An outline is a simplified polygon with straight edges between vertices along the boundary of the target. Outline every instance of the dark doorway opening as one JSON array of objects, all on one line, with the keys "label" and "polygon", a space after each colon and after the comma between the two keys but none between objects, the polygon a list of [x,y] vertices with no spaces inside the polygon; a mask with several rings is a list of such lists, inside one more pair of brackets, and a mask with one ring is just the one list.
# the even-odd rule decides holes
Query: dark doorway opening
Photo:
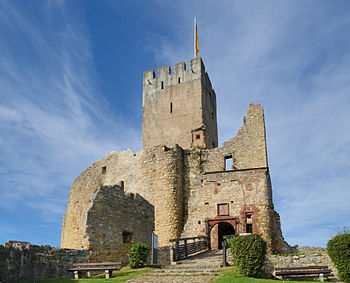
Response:
[{"label": "dark doorway opening", "polygon": [[235,234],[235,230],[233,226],[230,224],[226,222],[222,222],[218,224],[218,248],[221,249],[222,249],[223,236],[228,235],[233,235]]}]

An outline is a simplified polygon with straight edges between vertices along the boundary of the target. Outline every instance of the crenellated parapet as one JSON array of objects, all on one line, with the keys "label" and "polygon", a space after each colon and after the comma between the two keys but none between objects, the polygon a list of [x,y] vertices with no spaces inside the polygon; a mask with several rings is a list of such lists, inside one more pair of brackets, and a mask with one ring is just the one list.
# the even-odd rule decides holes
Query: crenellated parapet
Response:
[{"label": "crenellated parapet", "polygon": [[214,93],[210,79],[205,69],[205,67],[201,57],[197,57],[190,60],[189,66],[188,70],[186,67],[186,63],[182,62],[176,63],[173,67],[173,73],[170,66],[166,66],[158,68],[158,77],[154,70],[147,71],[143,73],[143,104],[145,100],[145,95],[155,92],[159,90],[166,89],[167,87],[189,82],[194,80],[201,79],[208,89]]}]

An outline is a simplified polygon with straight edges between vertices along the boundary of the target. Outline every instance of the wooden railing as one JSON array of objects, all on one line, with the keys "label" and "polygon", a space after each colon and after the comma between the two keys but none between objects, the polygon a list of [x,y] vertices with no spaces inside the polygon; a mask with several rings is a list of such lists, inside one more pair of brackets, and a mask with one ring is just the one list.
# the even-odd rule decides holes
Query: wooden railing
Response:
[{"label": "wooden railing", "polygon": [[173,239],[169,241],[173,243],[172,251],[173,249],[173,261],[178,261],[186,258],[192,255],[201,251],[207,250],[207,237],[203,236],[198,236],[200,237],[193,237],[185,238]]}]

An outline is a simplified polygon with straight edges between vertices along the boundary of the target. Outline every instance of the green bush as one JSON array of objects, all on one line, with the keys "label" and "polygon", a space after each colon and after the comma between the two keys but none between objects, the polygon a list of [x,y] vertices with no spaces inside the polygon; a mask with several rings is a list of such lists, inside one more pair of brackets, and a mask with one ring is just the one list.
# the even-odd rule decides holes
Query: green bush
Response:
[{"label": "green bush", "polygon": [[147,261],[148,256],[150,251],[150,247],[148,244],[142,243],[138,243],[136,244],[132,244],[129,249],[128,251],[128,255],[130,262],[131,269],[132,268],[140,268],[145,266]]},{"label": "green bush", "polygon": [[345,282],[350,282],[350,231],[344,227],[344,230],[340,232],[329,241],[327,245],[327,252],[338,271],[338,275],[341,280]]},{"label": "green bush", "polygon": [[233,238],[229,239],[228,242],[233,257],[233,261],[238,270],[240,274],[244,276],[255,277],[260,277],[262,274],[262,269],[265,261],[266,249],[266,243],[260,236],[256,234],[246,235]]}]

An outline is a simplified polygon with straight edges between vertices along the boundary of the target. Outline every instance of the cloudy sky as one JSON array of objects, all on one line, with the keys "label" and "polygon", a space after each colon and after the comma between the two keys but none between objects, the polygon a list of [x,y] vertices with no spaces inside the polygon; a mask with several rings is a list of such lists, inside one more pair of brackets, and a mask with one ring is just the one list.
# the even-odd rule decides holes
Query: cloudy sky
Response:
[{"label": "cloudy sky", "polygon": [[111,1],[91,0],[61,1],[0,0],[0,244],[10,240],[22,240],[34,243],[59,246],[61,225],[71,184],[80,172],[112,150],[141,150],[142,94],[142,72],[183,61],[189,62],[193,55],[193,16],[198,19],[200,53],[217,94],[219,137],[220,144],[234,136],[242,124],[242,119],[250,103],[260,103],[264,107],[267,132],[268,155],[273,187],[275,208],[280,214],[284,237],[290,244],[324,246],[337,229],[350,225],[350,35],[350,1],[301,0],[291,1],[155,1]]}]

